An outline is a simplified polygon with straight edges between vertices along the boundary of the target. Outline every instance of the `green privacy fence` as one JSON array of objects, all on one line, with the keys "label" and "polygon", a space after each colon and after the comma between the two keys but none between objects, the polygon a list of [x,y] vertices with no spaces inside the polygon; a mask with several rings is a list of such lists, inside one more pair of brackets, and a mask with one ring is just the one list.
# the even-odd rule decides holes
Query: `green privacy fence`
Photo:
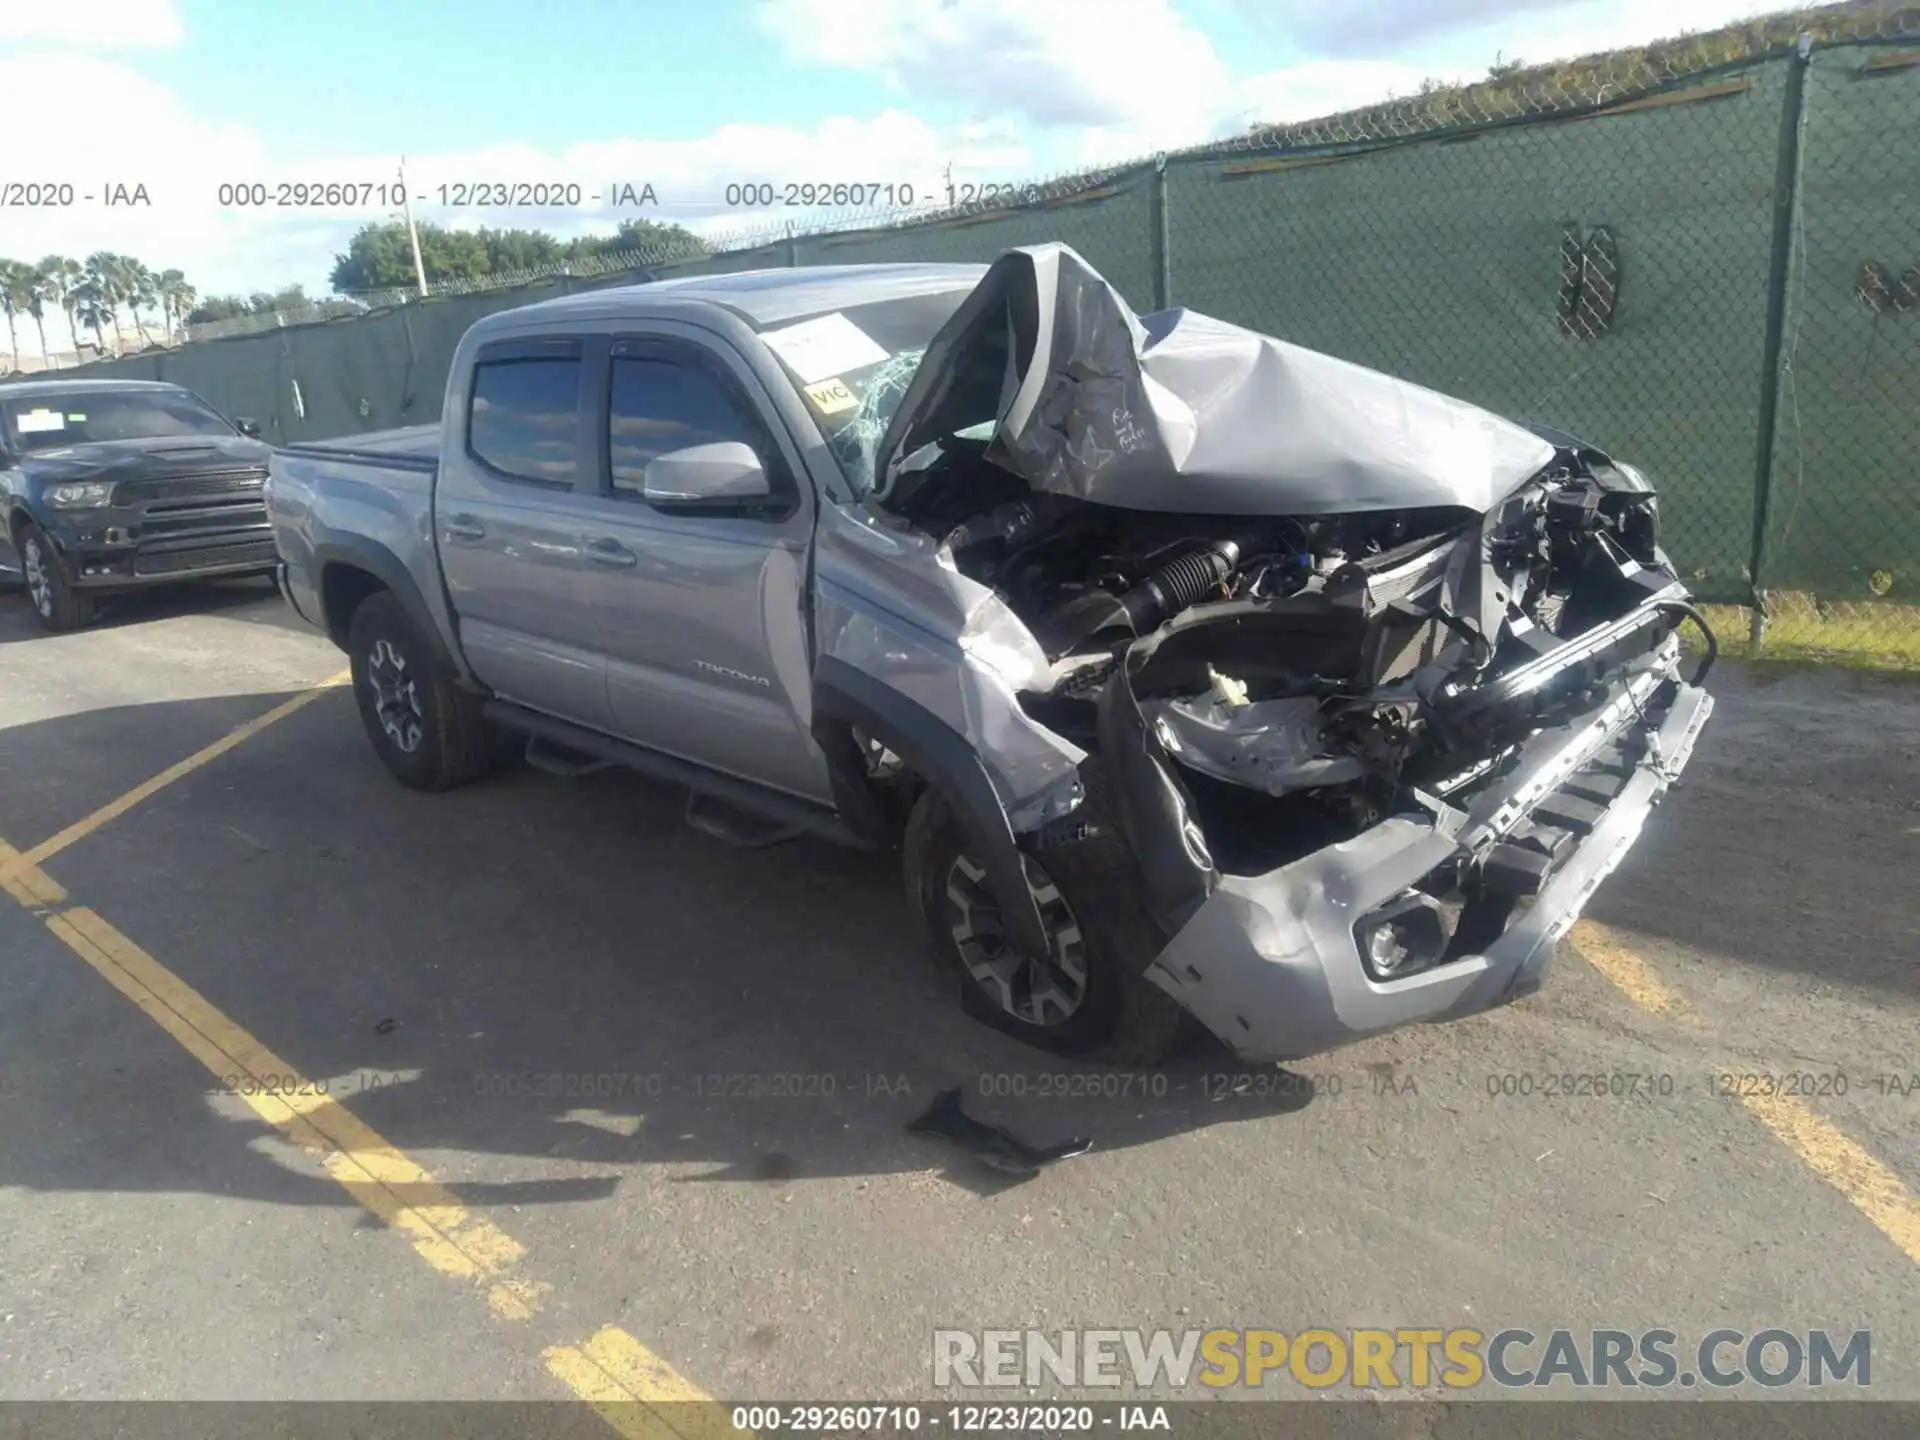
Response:
[{"label": "green privacy fence", "polygon": [[412,301],[373,314],[193,345],[88,368],[186,383],[230,413],[258,416],[272,440],[328,437],[436,418],[455,341],[478,315],[585,288],[673,274],[804,264],[991,259],[1009,246],[1057,240],[1077,248],[1142,311],[1183,305],[1394,373],[1508,414],[1562,427],[1648,470],[1661,486],[1668,548],[1703,600],[1780,608],[1788,595],[1825,623],[1839,617],[1871,637],[1910,624],[1920,602],[1920,32],[1910,39],[1795,47],[1739,63],[1623,85],[1584,75],[1577,95],[1520,86],[1471,113],[1417,96],[1377,112],[1046,184],[1026,204],[973,206],[917,223],[814,232],[743,250],[591,279],[561,275],[512,289]]}]

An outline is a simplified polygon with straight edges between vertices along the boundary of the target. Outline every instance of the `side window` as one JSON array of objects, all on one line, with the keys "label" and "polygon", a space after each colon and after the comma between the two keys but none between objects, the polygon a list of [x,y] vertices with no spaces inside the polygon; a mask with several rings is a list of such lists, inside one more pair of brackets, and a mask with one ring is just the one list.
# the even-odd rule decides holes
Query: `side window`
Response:
[{"label": "side window", "polygon": [[611,479],[614,492],[637,495],[643,490],[645,467],[654,457],[686,447],[735,440],[752,446],[773,473],[778,467],[758,423],[717,376],[700,366],[657,357],[616,356],[612,357],[609,408]]},{"label": "side window", "polygon": [[578,464],[579,389],[582,360],[577,356],[482,360],[474,369],[468,428],[468,444],[475,457],[505,476],[550,486],[568,486],[575,482]]}]

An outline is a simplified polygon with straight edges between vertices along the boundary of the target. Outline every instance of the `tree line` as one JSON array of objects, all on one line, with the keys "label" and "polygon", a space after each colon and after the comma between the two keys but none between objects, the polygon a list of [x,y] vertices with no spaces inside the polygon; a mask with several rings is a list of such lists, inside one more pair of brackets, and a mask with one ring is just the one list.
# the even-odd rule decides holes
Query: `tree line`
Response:
[{"label": "tree line", "polygon": [[[143,345],[155,343],[148,327],[156,312],[164,342],[171,342],[181,327],[251,315],[302,310],[313,304],[298,283],[255,293],[200,296],[179,268],[155,271],[133,256],[100,250],[81,261],[54,254],[34,264],[0,258],[0,308],[5,314],[13,370],[20,370],[20,322],[33,320],[44,367],[50,361],[44,326],[48,314],[63,312],[76,343],[90,330],[101,353],[122,353],[127,338],[122,316]],[[429,282],[471,281],[631,253],[664,259],[684,259],[708,253],[702,241],[679,225],[629,219],[613,235],[564,240],[536,229],[451,230],[428,222],[417,226],[422,261]],[[417,282],[412,249],[404,222],[369,223],[354,234],[345,253],[337,254],[330,278],[335,291],[344,295],[388,289],[411,289]]]},{"label": "tree line", "polygon": [[107,332],[111,326],[115,351],[124,348],[122,309],[144,343],[152,343],[143,313],[157,311],[168,336],[188,316],[197,294],[180,269],[153,270],[134,257],[101,250],[81,261],[54,254],[34,264],[0,258],[0,309],[5,313],[13,369],[19,370],[19,321],[31,317],[38,335],[43,364],[50,363],[44,325],[50,310],[63,312],[77,343],[85,328],[91,330],[102,353],[108,351]]},{"label": "tree line", "polygon": [[[561,239],[543,231],[526,229],[449,229],[426,221],[416,225],[421,258],[429,282],[467,281],[561,267],[568,264],[630,253],[660,260],[695,258],[709,253],[703,241],[680,225],[644,220],[627,220],[610,236]],[[406,224],[394,221],[363,226],[352,238],[345,253],[337,254],[329,279],[334,291],[343,294],[413,288],[418,284]]]}]

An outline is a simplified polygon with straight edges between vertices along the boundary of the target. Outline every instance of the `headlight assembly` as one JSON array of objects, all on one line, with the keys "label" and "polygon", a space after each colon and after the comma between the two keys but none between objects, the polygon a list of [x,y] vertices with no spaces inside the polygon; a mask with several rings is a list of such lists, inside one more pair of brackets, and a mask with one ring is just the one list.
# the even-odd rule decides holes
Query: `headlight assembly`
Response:
[{"label": "headlight assembly", "polygon": [[1653,491],[1654,487],[1644,471],[1637,466],[1615,460],[1612,464],[1614,469],[1633,483],[1634,488],[1649,492]]},{"label": "headlight assembly", "polygon": [[109,482],[93,481],[57,484],[49,487],[44,493],[45,502],[53,508],[65,510],[103,507],[110,503],[114,486]]}]

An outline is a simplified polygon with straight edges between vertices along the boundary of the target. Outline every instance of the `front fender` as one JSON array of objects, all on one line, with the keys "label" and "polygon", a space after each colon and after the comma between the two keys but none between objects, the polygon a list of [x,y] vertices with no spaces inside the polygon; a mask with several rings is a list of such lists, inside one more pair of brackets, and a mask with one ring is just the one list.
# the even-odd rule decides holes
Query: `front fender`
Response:
[{"label": "front fender", "polygon": [[1007,817],[981,759],[967,740],[909,697],[833,656],[820,657],[814,672],[813,734],[831,755],[830,733],[836,724],[851,726],[887,747],[947,799],[965,829],[1021,954],[1045,955],[1049,947],[1045,925],[1026,877],[1023,860]]}]

